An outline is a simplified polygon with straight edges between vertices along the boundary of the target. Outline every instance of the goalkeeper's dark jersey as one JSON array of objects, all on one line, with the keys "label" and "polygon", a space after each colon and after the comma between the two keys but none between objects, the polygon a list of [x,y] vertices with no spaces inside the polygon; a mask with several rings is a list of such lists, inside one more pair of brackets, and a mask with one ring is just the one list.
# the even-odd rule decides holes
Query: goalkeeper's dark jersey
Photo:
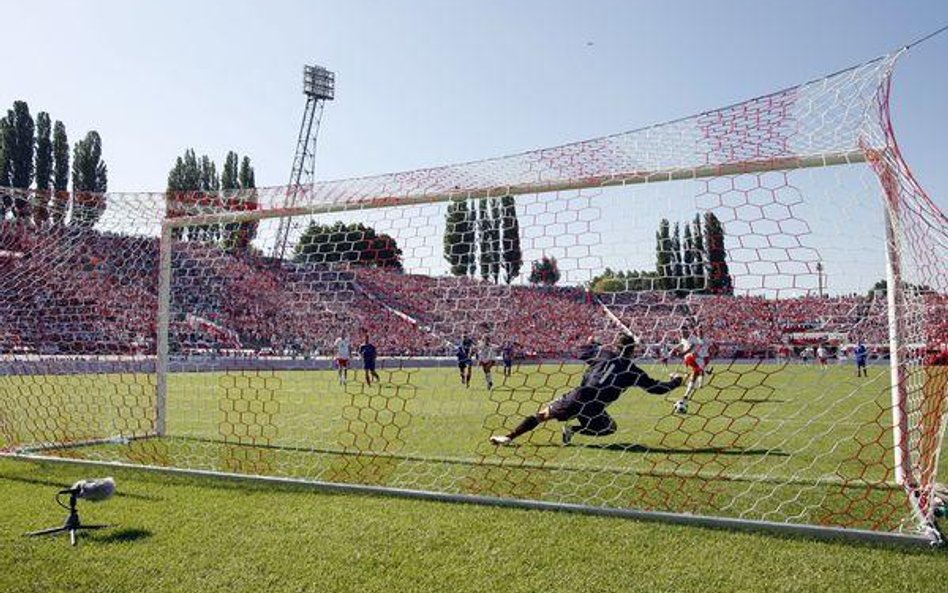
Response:
[{"label": "goalkeeper's dark jersey", "polygon": [[612,403],[629,387],[638,387],[650,393],[659,395],[668,393],[682,384],[681,378],[676,378],[666,382],[660,382],[650,377],[629,358],[625,358],[614,352],[606,349],[601,349],[595,356],[586,359],[588,367],[579,386],[575,391],[576,400],[587,402],[596,401],[604,403]]}]

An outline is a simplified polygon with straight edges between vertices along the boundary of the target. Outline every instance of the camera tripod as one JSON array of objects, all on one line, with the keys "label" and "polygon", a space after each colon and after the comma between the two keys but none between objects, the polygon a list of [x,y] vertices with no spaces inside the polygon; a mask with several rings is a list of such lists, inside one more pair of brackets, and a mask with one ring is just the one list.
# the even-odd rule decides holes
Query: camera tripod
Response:
[{"label": "camera tripod", "polygon": [[[27,533],[26,536],[30,536],[53,535],[61,533],[69,533],[71,546],[77,545],[77,535],[80,530],[95,530],[111,527],[108,525],[86,525],[82,524],[76,507],[78,499],[78,489],[60,491],[57,495],[56,500],[59,505],[69,510],[69,514],[62,527],[55,527]],[[70,494],[69,506],[63,505],[59,498],[60,494]]]}]

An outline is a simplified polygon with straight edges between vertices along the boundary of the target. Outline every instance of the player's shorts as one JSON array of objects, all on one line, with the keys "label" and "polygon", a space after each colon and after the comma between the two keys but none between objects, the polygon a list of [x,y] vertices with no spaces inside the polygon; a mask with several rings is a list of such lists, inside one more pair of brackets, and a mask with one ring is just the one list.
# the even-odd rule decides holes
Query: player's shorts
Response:
[{"label": "player's shorts", "polygon": [[857,367],[865,367],[867,364],[867,359],[863,358],[857,358],[856,361]]},{"label": "player's shorts", "polygon": [[692,354],[694,353],[685,355],[684,360],[684,364],[691,370],[693,374],[698,375],[702,375],[704,372],[702,368],[698,363],[696,354]]},{"label": "player's shorts", "polygon": [[824,364],[824,366],[827,362],[827,358],[825,357],[820,357],[819,360],[820,364]]},{"label": "player's shorts", "polygon": [[504,368],[505,367],[511,367],[513,362],[512,359],[505,358],[502,360]]},{"label": "player's shorts", "polygon": [[589,417],[601,414],[605,409],[605,404],[595,399],[599,390],[587,391],[580,387],[567,393],[547,406],[551,417],[559,421],[564,422],[581,415]]},{"label": "player's shorts", "polygon": [[595,399],[589,400],[590,397],[595,398],[595,393],[585,393],[582,388],[577,388],[549,404],[548,409],[551,417],[561,422],[577,419],[581,427],[579,433],[595,436],[603,436],[615,432],[617,426],[614,420],[606,411],[606,404]]},{"label": "player's shorts", "polygon": [[487,361],[480,361],[480,366],[484,369],[485,373],[486,371],[490,371],[495,364],[495,360],[489,360]]},{"label": "player's shorts", "polygon": [[376,358],[371,358],[369,359],[363,359],[363,366],[364,370],[369,371],[376,371]]},{"label": "player's shorts", "polygon": [[709,365],[711,361],[711,357],[709,356],[703,358],[703,368],[707,368]]},{"label": "player's shorts", "polygon": [[350,359],[337,357],[336,361],[338,368],[343,369],[349,368],[348,367],[349,360]]},{"label": "player's shorts", "polygon": [[471,366],[472,366],[472,361],[469,359],[460,359],[462,360],[458,360],[457,365],[459,369],[463,370]]}]

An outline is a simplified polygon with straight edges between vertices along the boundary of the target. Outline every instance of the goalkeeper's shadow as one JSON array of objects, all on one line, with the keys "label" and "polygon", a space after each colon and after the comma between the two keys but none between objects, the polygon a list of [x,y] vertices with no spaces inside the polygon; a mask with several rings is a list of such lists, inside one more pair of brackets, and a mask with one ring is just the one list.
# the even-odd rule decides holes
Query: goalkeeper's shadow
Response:
[{"label": "goalkeeper's shadow", "polygon": [[705,454],[743,456],[765,456],[786,457],[790,454],[779,449],[746,449],[731,447],[701,447],[683,448],[661,447],[651,446],[638,443],[621,443],[594,444],[575,444],[570,447],[625,453],[634,453],[645,454],[649,453],[673,455],[684,455]]}]

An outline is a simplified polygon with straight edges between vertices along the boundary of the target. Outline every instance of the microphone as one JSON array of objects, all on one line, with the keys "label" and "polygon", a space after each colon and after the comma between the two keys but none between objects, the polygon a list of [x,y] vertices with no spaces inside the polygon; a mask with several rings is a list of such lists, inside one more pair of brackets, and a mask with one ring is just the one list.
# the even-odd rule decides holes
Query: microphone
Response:
[{"label": "microphone", "polygon": [[66,494],[73,495],[79,498],[95,502],[103,501],[109,498],[114,494],[116,486],[113,477],[107,477],[99,479],[87,479],[78,481],[69,488],[59,491],[59,494]]}]

